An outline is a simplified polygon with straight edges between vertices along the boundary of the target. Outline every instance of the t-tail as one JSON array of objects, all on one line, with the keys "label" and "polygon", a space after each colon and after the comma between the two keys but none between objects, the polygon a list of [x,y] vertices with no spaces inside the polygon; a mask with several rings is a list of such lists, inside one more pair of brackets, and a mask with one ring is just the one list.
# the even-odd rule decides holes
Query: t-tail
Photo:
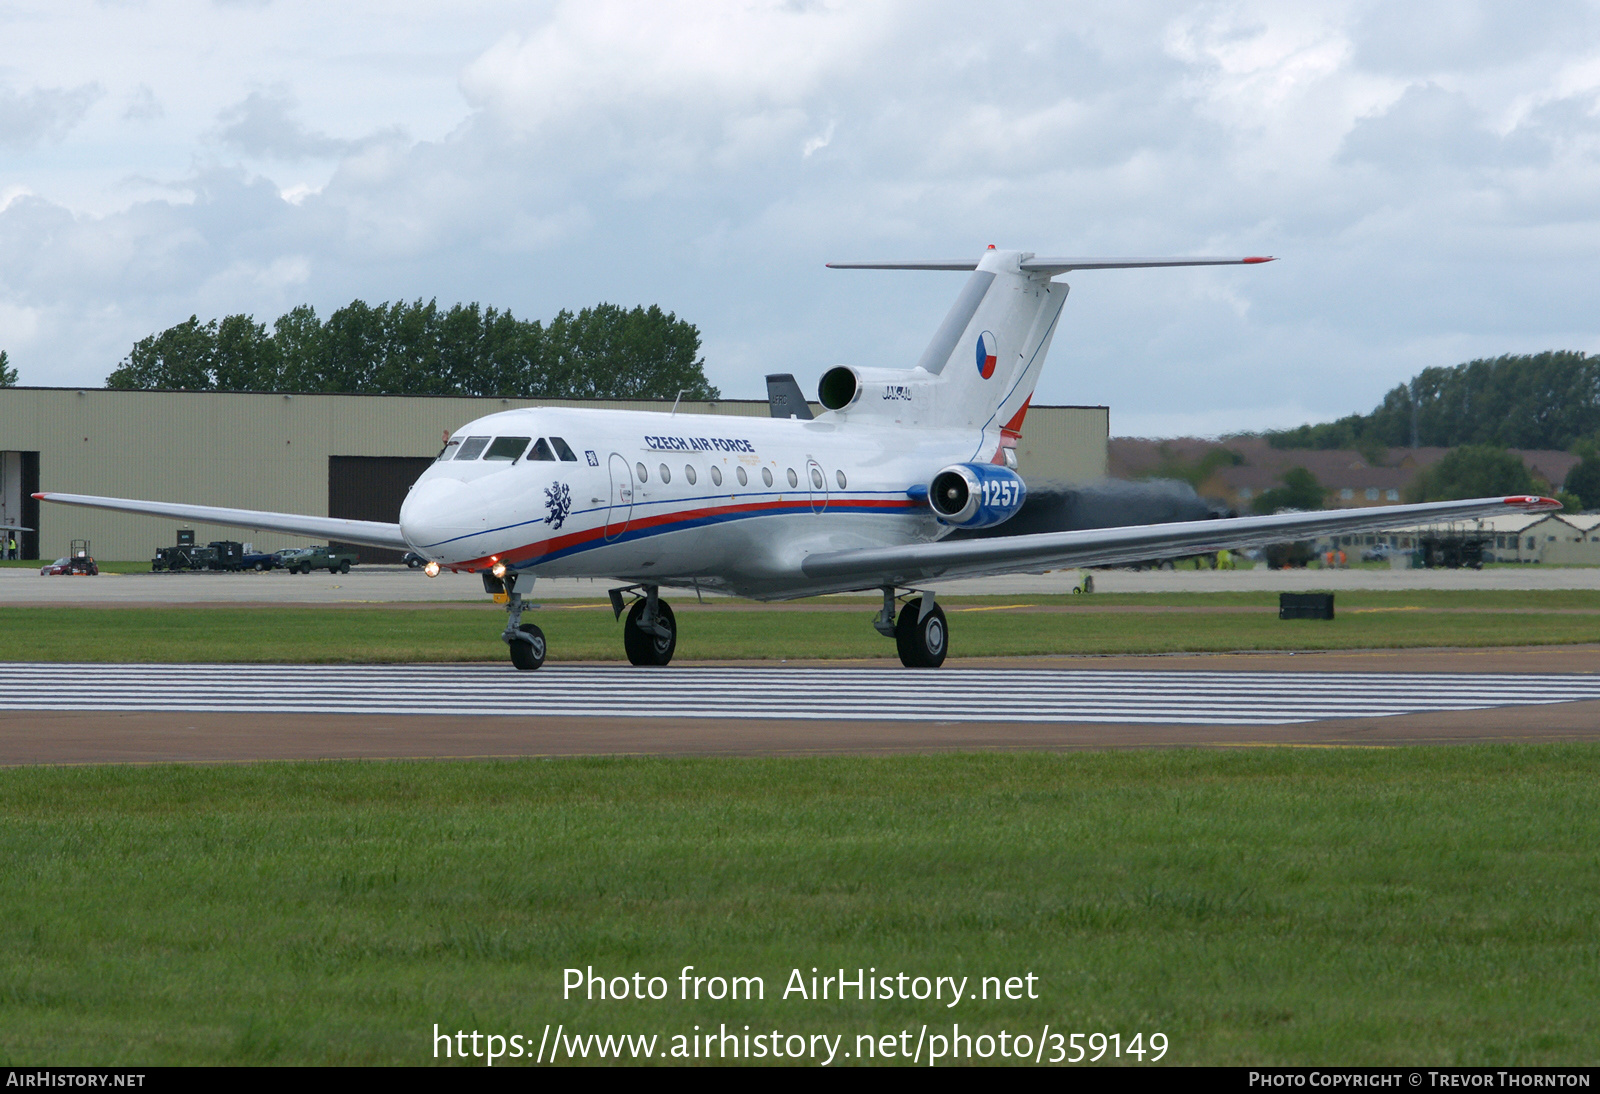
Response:
[{"label": "t-tail", "polygon": [[901,424],[974,429],[974,460],[1014,466],[1013,450],[1066,300],[1069,285],[1051,279],[1072,270],[1268,263],[1269,257],[1111,258],[1056,258],[990,248],[978,259],[887,262],[831,263],[829,268],[973,271],[915,368],[911,370],[838,366],[824,374],[818,393],[824,408],[844,415],[889,418]]}]

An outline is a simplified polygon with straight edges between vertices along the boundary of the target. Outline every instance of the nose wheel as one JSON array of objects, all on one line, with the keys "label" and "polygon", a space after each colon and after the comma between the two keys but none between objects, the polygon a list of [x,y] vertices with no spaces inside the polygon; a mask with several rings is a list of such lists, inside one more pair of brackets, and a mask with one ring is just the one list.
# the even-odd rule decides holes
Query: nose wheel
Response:
[{"label": "nose wheel", "polygon": [[510,659],[518,670],[534,670],[540,668],[544,662],[546,654],[546,640],[543,632],[536,624],[519,624],[518,631],[522,637],[509,640]]},{"label": "nose wheel", "polygon": [[482,575],[485,590],[506,604],[508,615],[507,625],[501,636],[508,646],[510,659],[517,670],[536,670],[542,666],[546,658],[547,648],[545,636],[541,628],[534,624],[521,622],[522,613],[526,607],[519,585],[532,586],[534,579],[532,575],[520,575],[509,571],[500,579],[487,570]]}]

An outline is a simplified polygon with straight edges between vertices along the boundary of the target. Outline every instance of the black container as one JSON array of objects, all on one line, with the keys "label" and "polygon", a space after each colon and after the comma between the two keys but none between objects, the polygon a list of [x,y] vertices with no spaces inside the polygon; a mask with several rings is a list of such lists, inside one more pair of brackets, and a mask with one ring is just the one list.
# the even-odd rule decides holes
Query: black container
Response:
[{"label": "black container", "polygon": [[1297,619],[1334,620],[1334,593],[1280,593],[1279,618],[1284,620]]}]

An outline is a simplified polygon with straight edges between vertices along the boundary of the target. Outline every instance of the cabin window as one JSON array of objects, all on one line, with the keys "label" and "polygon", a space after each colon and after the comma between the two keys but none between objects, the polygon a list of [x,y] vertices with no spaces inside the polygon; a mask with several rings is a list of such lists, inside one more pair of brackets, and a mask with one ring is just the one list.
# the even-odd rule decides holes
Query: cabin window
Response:
[{"label": "cabin window", "polygon": [[1386,492],[1385,498],[1389,501],[1399,501],[1399,490],[1390,488]]},{"label": "cabin window", "polygon": [[710,470],[711,478],[715,486],[722,486],[723,476],[718,467],[712,466]]},{"label": "cabin window", "polygon": [[667,465],[663,463],[659,467],[660,478],[663,483],[670,483],[670,470]]},{"label": "cabin window", "polygon": [[1344,488],[1340,490],[1340,500],[1351,500],[1353,497],[1353,489],[1349,488]]},{"label": "cabin window", "polygon": [[534,445],[529,457],[530,461],[537,461],[554,462],[557,458],[545,438],[540,438]]},{"label": "cabin window", "polygon": [[648,476],[647,469],[643,463],[639,462],[636,466],[636,470],[638,478],[641,483],[648,481]]},{"label": "cabin window", "polygon": [[685,465],[685,477],[689,484],[693,485],[697,483],[697,473],[692,465]]},{"label": "cabin window", "polygon": [[487,437],[470,437],[462,442],[455,458],[457,460],[475,460],[481,455],[491,438]]},{"label": "cabin window", "polygon": [[[530,438],[526,437],[497,437],[482,458],[487,460],[510,461],[514,462],[521,455],[528,445]],[[538,445],[542,446],[544,442],[540,440]],[[549,458],[537,456],[533,458]]]},{"label": "cabin window", "polygon": [[461,442],[458,440],[450,440],[444,446],[437,458],[438,463],[451,459],[455,454]]},{"label": "cabin window", "polygon": [[845,474],[842,469],[836,471],[836,480],[840,489],[842,490],[847,488],[847,479]]},{"label": "cabin window", "polygon": [[574,452],[561,437],[552,436],[549,440],[561,462],[578,462],[578,458]]},{"label": "cabin window", "polygon": [[773,486],[773,476],[770,468],[763,468],[762,471],[763,483],[768,487]]},{"label": "cabin window", "polygon": [[1366,499],[1370,501],[1375,501],[1379,500],[1380,492],[1378,488],[1368,488],[1365,493]]},{"label": "cabin window", "polygon": [[814,488],[820,490],[824,488],[824,480],[821,471],[817,468],[813,467],[811,470],[811,477]]},{"label": "cabin window", "polygon": [[748,483],[748,476],[744,467],[740,466],[736,471],[737,479],[740,486],[746,486]]},{"label": "cabin window", "polygon": [[787,478],[791,488],[797,487],[798,483],[798,477],[796,472],[792,467],[787,470]]}]

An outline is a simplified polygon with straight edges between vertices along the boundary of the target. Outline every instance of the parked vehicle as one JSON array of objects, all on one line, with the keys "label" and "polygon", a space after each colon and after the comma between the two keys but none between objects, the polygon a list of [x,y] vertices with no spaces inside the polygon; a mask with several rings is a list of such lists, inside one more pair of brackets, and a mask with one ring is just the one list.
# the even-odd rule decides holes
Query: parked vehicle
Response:
[{"label": "parked vehicle", "polygon": [[408,551],[403,556],[402,561],[408,568],[417,569],[425,566],[428,560],[422,556]]},{"label": "parked vehicle", "polygon": [[314,569],[326,569],[331,573],[349,573],[351,566],[360,561],[355,552],[345,551],[335,551],[326,546],[316,546],[281,552],[283,563],[290,573],[309,573]]},{"label": "parked vehicle", "polygon": [[1395,548],[1386,543],[1378,543],[1363,551],[1361,558],[1365,562],[1378,562],[1389,561],[1391,557],[1398,553]]},{"label": "parked vehicle", "polygon": [[1262,548],[1262,555],[1270,569],[1305,568],[1314,556],[1311,541],[1294,541],[1290,542],[1270,544]]},{"label": "parked vehicle", "polygon": [[262,572],[272,570],[278,566],[276,553],[254,552],[244,553],[241,559],[241,568]]},{"label": "parked vehicle", "polygon": [[98,575],[99,569],[94,559],[87,555],[68,555],[42,567],[40,573],[45,576],[67,576],[71,575],[88,576]]},{"label": "parked vehicle", "polygon": [[244,569],[244,544],[237,541],[212,541],[206,547],[213,553],[207,561],[207,569],[222,571],[238,571]]},{"label": "parked vehicle", "polygon": [[191,552],[196,549],[191,546],[180,545],[176,546],[158,548],[152,561],[152,572],[188,570],[196,568],[191,557]]},{"label": "parked vehicle", "polygon": [[70,544],[68,556],[42,567],[40,572],[42,576],[67,575],[96,576],[100,571],[90,552],[90,541],[86,539],[73,539]]}]

